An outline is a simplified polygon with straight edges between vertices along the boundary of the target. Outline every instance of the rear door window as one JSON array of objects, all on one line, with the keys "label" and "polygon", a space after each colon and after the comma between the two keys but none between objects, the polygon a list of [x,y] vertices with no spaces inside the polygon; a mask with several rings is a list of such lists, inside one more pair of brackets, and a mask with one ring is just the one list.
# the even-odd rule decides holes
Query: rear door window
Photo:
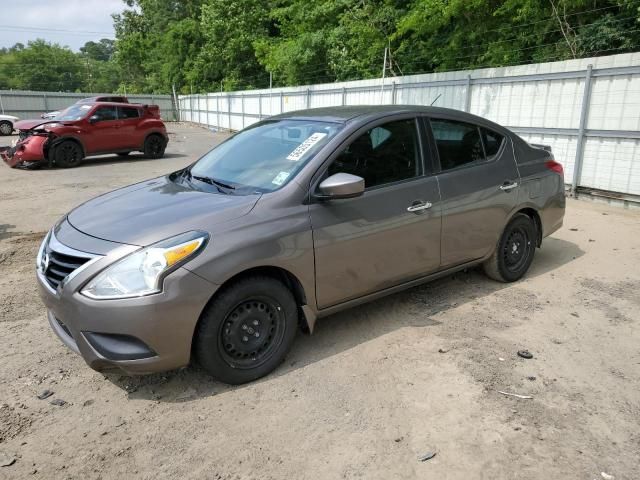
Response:
[{"label": "rear door window", "polygon": [[130,119],[139,118],[140,114],[139,109],[132,107],[117,107],[118,109],[118,117],[121,119]]},{"label": "rear door window", "polygon": [[485,156],[479,127],[473,124],[458,121],[439,119],[431,119],[430,123],[440,159],[440,164],[442,171],[451,170],[469,164],[485,160]]}]

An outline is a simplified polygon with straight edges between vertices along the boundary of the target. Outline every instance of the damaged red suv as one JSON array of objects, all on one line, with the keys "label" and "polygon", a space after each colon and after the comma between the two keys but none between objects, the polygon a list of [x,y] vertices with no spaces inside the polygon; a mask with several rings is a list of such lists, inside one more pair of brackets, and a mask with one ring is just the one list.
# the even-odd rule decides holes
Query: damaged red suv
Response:
[{"label": "damaged red suv", "polygon": [[77,166],[85,157],[97,155],[116,153],[123,157],[134,151],[142,151],[147,158],[161,158],[164,154],[168,139],[166,128],[160,117],[158,105],[124,104],[101,102],[95,102],[86,104],[76,104],[63,111],[53,120],[26,120],[17,122],[14,128],[19,131],[19,138],[14,146],[0,149],[0,155],[10,167],[32,168],[46,165],[67,168]]}]

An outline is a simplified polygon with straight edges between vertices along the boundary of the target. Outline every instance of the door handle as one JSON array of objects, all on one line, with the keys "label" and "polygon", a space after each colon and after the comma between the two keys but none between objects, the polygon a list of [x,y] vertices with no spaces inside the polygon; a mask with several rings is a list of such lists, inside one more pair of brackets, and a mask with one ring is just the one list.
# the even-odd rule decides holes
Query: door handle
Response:
[{"label": "door handle", "polygon": [[507,192],[517,187],[518,187],[518,182],[505,182],[499,187],[502,191],[506,191]]},{"label": "door handle", "polygon": [[432,203],[428,202],[417,202],[408,207],[407,210],[409,212],[414,213],[429,209],[432,207]]}]

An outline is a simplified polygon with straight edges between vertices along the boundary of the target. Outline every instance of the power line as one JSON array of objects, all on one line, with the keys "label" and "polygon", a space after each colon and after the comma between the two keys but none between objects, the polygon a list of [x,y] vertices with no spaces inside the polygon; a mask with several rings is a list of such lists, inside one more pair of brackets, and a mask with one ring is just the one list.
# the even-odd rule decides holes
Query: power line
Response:
[{"label": "power line", "polygon": [[112,35],[115,33],[113,31],[109,32],[101,31],[72,30],[66,29],[60,29],[41,27],[28,27],[12,25],[4,25],[0,24],[0,29],[12,29],[20,31],[32,31],[30,30],[39,31],[53,32],[70,33],[95,34],[107,34]]}]

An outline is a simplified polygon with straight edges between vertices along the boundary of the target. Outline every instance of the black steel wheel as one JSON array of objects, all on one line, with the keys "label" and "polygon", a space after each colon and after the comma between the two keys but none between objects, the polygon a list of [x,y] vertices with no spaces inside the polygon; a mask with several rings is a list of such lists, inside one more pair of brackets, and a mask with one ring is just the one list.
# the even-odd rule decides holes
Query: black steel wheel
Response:
[{"label": "black steel wheel", "polygon": [[220,327],[219,342],[219,347],[224,360],[231,366],[235,368],[254,368],[259,366],[269,359],[278,348],[284,336],[285,328],[284,313],[279,303],[272,298],[266,297],[257,297],[240,302],[227,316]]},{"label": "black steel wheel", "polygon": [[70,168],[78,166],[83,158],[82,148],[74,141],[68,140],[56,145],[53,154],[54,161],[57,166],[64,168]]},{"label": "black steel wheel", "polygon": [[0,121],[0,135],[7,136],[12,134],[13,130],[13,125],[11,122],[7,121]]},{"label": "black steel wheel", "polygon": [[528,270],[533,260],[537,241],[536,223],[528,216],[524,214],[517,214],[507,225],[492,255],[483,265],[485,272],[489,277],[502,282],[511,282],[519,280]]},{"label": "black steel wheel", "polygon": [[161,158],[164,154],[166,146],[166,142],[164,138],[160,135],[156,134],[152,134],[147,137],[144,144],[144,153],[145,157],[154,159]]},{"label": "black steel wheel", "polygon": [[266,375],[276,368],[283,360],[291,347],[297,330],[298,320],[298,309],[291,291],[280,281],[272,277],[256,276],[240,280],[225,288],[214,297],[201,316],[194,339],[194,353],[201,366],[217,379],[230,384],[239,384],[248,382]]}]

